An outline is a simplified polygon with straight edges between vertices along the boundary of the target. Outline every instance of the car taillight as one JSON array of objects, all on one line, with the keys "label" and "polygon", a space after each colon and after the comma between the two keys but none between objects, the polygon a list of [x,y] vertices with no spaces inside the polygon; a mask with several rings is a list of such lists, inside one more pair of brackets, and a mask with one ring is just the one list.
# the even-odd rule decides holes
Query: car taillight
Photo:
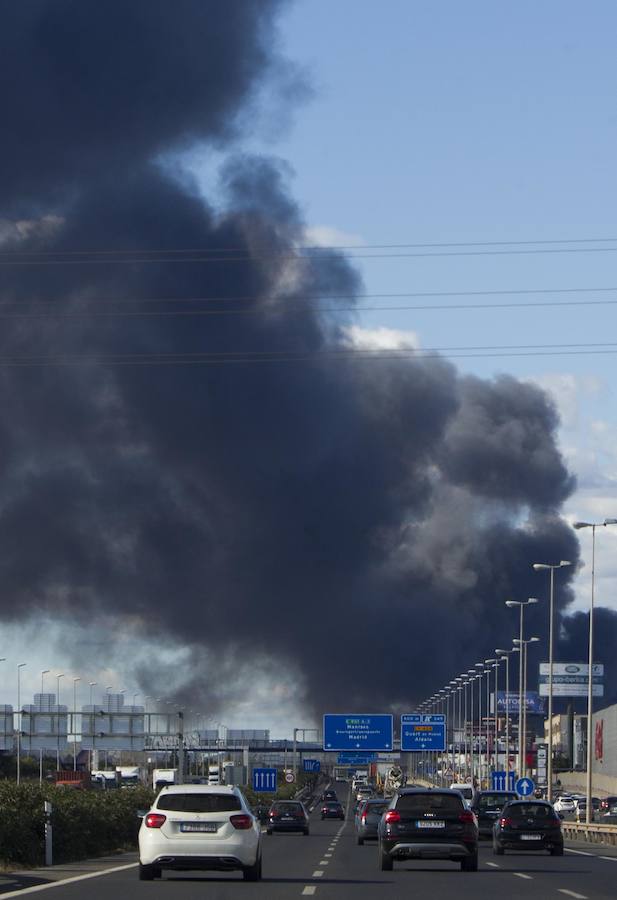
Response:
[{"label": "car taillight", "polygon": [[242,830],[246,830],[252,827],[253,821],[252,817],[246,814],[241,814],[237,815],[230,816],[230,821],[232,825],[235,829]]},{"label": "car taillight", "polygon": [[385,816],[385,821],[387,824],[398,823],[401,821],[401,817],[397,810],[389,810]]},{"label": "car taillight", "polygon": [[460,814],[459,819],[463,823],[470,824],[474,824],[476,820],[474,813],[470,810],[466,810]]},{"label": "car taillight", "polygon": [[499,823],[501,827],[508,827],[512,826],[513,823],[511,819],[507,817],[501,817]]},{"label": "car taillight", "polygon": [[361,817],[362,824],[365,825],[366,823],[367,814],[365,813],[363,813]]},{"label": "car taillight", "polygon": [[161,828],[166,820],[166,816],[161,814],[153,813],[149,813],[145,818],[145,823],[146,827],[151,828]]}]

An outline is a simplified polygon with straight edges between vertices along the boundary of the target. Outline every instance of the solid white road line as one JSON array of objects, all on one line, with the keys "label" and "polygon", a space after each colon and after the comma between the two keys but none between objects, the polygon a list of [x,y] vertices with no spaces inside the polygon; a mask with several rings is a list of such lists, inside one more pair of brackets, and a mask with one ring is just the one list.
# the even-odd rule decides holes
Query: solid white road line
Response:
[{"label": "solid white road line", "polygon": [[558,889],[558,893],[559,892],[570,897],[575,898],[575,900],[589,900],[586,896],[570,890],[566,889]]},{"label": "solid white road line", "polygon": [[564,848],[566,852],[573,853],[578,855],[589,856],[593,856],[596,855],[590,852],[577,850],[569,848]]},{"label": "solid white road line", "polygon": [[41,891],[105,875],[137,867],[138,863],[133,863],[101,870],[95,872],[60,880],[30,887],[22,888],[2,894],[2,898],[10,898]]},{"label": "solid white road line", "polygon": [[315,870],[313,873],[312,877],[315,878],[322,877],[324,873],[323,870]]},{"label": "solid white road line", "polygon": [[316,892],[316,886],[308,885],[306,886],[305,886],[302,892],[302,895],[314,895]]},{"label": "solid white road line", "polygon": [[617,862],[617,857],[602,856],[598,856],[599,859],[608,860],[608,861]]},{"label": "solid white road line", "polygon": [[515,872],[511,874],[513,874],[518,877],[529,880],[532,880],[533,877],[527,874]]}]

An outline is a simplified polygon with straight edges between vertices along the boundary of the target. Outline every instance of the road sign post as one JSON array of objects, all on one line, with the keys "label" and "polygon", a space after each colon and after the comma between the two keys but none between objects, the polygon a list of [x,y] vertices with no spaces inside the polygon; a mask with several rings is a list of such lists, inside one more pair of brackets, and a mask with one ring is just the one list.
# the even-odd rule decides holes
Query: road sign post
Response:
[{"label": "road sign post", "polygon": [[439,751],[443,752],[446,748],[446,716],[441,714],[410,714],[401,716],[401,751],[410,752]]},{"label": "road sign post", "polygon": [[275,792],[277,785],[277,772],[276,768],[254,768],[252,775],[252,787],[254,792]]},{"label": "road sign post", "polygon": [[532,794],[535,788],[534,782],[531,778],[523,777],[518,779],[515,785],[515,789],[518,795],[522,797],[528,796]]},{"label": "road sign post", "polygon": [[323,718],[323,749],[327,751],[391,751],[393,747],[393,716],[381,714],[326,714]]}]

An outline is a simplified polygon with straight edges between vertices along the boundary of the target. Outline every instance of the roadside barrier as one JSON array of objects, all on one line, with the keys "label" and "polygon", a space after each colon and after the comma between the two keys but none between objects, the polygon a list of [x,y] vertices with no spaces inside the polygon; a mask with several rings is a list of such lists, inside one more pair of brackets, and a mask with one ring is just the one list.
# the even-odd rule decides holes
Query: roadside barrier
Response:
[{"label": "roadside barrier", "polygon": [[617,825],[611,825],[596,823],[589,824],[563,821],[562,826],[564,837],[573,840],[579,840],[591,843],[596,843],[617,846]]}]

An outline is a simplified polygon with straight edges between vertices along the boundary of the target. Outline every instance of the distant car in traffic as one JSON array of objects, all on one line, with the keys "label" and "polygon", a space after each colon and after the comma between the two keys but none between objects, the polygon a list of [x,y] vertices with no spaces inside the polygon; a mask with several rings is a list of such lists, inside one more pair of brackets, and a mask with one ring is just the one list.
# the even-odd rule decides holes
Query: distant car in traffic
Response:
[{"label": "distant car in traffic", "polygon": [[611,795],[600,799],[600,814],[606,814],[609,810],[617,805],[617,796]]},{"label": "distant car in traffic", "polygon": [[279,800],[273,802],[269,810],[266,825],[267,834],[271,835],[275,832],[292,832],[296,831],[301,832],[305,835],[309,835],[309,817],[306,809],[300,801],[288,800]]},{"label": "distant car in traffic", "polygon": [[344,820],[345,818],[345,812],[341,803],[337,801],[327,801],[321,805],[321,819],[323,820],[327,818],[334,818]]},{"label": "distant car in traffic", "polygon": [[378,826],[383,813],[389,808],[390,801],[386,799],[372,798],[363,802],[357,812],[355,818],[356,841],[358,845],[362,845],[366,839],[377,839],[378,835]]},{"label": "distant car in traffic", "polygon": [[417,789],[401,788],[394,796],[386,812],[382,815],[378,828],[378,850],[379,864],[382,871],[392,871],[394,861],[416,859],[441,859],[459,862],[463,871],[478,871],[478,829],[475,814],[469,809],[460,793],[446,789]]},{"label": "distant car in traffic", "polygon": [[503,855],[506,849],[531,851],[548,850],[552,856],[563,855],[564,845],[561,820],[559,815],[548,801],[535,800],[514,800],[505,805],[493,828],[493,852],[497,855]]},{"label": "distant car in traffic", "polygon": [[576,801],[571,795],[561,795],[555,800],[553,805],[554,809],[557,813],[570,814],[574,814],[576,807]]},{"label": "distant car in traffic", "polygon": [[[582,822],[586,821],[587,813],[587,798],[580,798],[576,800],[575,815],[577,822]],[[592,804],[591,821],[595,821],[600,811],[600,800],[596,797],[592,797]]]},{"label": "distant car in traffic", "polygon": [[518,796],[515,791],[499,791],[483,790],[475,793],[471,802],[471,808],[477,817],[479,833],[480,837],[486,837],[490,839],[493,833],[493,827],[501,812],[506,803],[512,800],[516,800]]},{"label": "distant car in traffic", "polygon": [[161,877],[163,869],[227,871],[237,869],[242,870],[245,881],[261,880],[262,868],[261,845],[261,826],[251,812],[242,793],[237,787],[186,784],[163,787],[149,810],[143,817],[138,837],[139,849],[138,878],[149,881]]},{"label": "distant car in traffic", "polygon": [[363,786],[359,787],[356,793],[356,797],[357,801],[361,801],[369,799],[374,795],[374,790],[369,786]]},{"label": "distant car in traffic", "polygon": [[329,789],[322,793],[320,798],[320,802],[333,801],[337,801],[338,798],[335,790]]}]

